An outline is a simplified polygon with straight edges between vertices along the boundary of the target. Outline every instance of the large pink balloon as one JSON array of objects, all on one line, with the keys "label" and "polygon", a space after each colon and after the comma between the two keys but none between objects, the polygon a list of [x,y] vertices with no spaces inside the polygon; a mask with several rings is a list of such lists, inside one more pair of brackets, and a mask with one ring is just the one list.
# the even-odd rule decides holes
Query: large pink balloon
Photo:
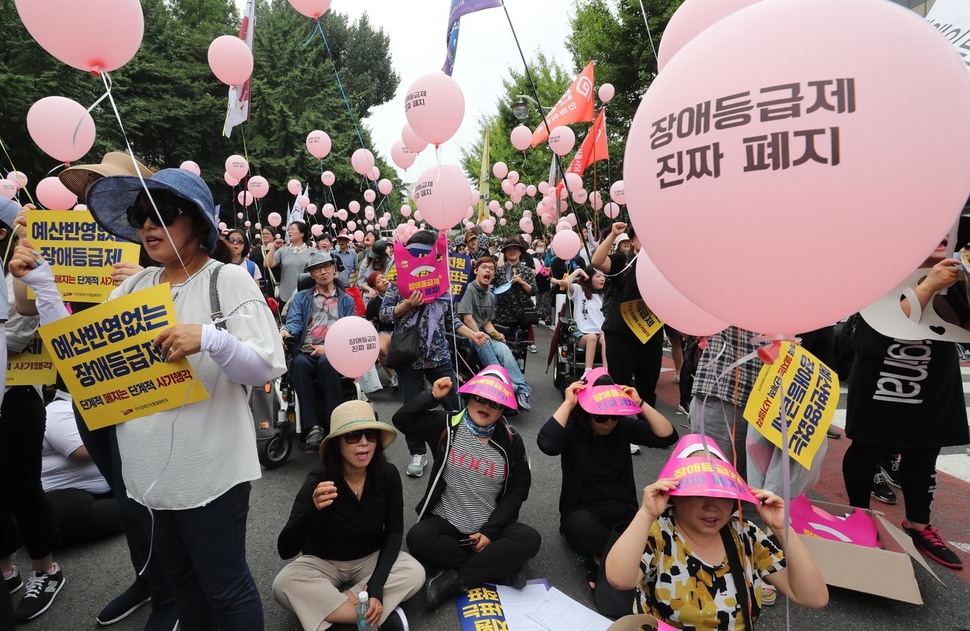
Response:
[{"label": "large pink balloon", "polygon": [[[763,333],[794,333],[826,326],[883,296],[925,259],[955,222],[970,192],[970,172],[963,167],[964,139],[970,136],[970,76],[949,43],[918,16],[882,0],[788,0],[756,3],[695,37],[671,60],[645,96],[632,123],[625,156],[626,197],[634,225],[655,265],[688,300],[725,322]],[[690,234],[697,242],[725,244],[716,257],[717,282],[711,282],[712,261],[685,250],[671,234]],[[893,254],[858,275],[860,244],[889,244]],[[899,125],[928,111],[945,126]],[[878,23],[881,36],[860,50],[857,35]],[[711,126],[697,128],[696,107],[711,102]],[[735,96],[733,120],[723,116],[725,94]],[[886,160],[891,155],[933,156],[933,160]],[[824,48],[813,45],[815,32],[826,32]],[[661,135],[671,116],[677,135]],[[776,29],[781,22],[800,25],[798,29]],[[787,100],[787,104],[757,106],[759,102]],[[799,100],[792,100],[792,84],[797,87]],[[767,49],[785,54],[764,55]]]},{"label": "large pink balloon", "polygon": [[531,145],[532,131],[524,125],[520,124],[511,131],[510,138],[511,143],[518,151],[526,151]]},{"label": "large pink balloon", "polygon": [[28,182],[28,178],[26,174],[22,172],[14,170],[9,172],[6,178],[13,183],[18,189],[26,186]]},{"label": "large pink balloon", "polygon": [[268,181],[263,176],[253,176],[248,180],[247,189],[252,194],[255,199],[261,199],[267,195],[269,191]]},{"label": "large pink balloon", "polygon": [[295,9],[300,13],[315,20],[322,16],[330,8],[331,0],[288,0],[291,5]]},{"label": "large pink balloon", "polygon": [[568,261],[577,255],[582,247],[582,241],[579,235],[575,232],[569,229],[565,229],[556,233],[551,243],[552,250],[558,258]]},{"label": "large pink balloon", "polygon": [[280,214],[276,212],[272,212],[268,215],[267,220],[270,226],[274,227],[278,227],[282,222],[282,218]]},{"label": "large pink balloon", "polygon": [[372,189],[367,189],[363,192],[363,196],[366,202],[371,203],[375,202],[376,197],[376,192]]},{"label": "large pink balloon", "polygon": [[644,250],[640,250],[637,258],[636,271],[637,282],[640,292],[654,314],[678,331],[693,336],[705,336],[712,335],[726,328],[728,324],[707,313],[684,297],[660,272]]},{"label": "large pink balloon", "polygon": [[234,187],[238,185],[240,181],[239,179],[232,176],[226,171],[224,174],[224,179],[227,185]]},{"label": "large pink balloon", "polygon": [[412,153],[417,154],[424,150],[427,146],[428,142],[419,136],[413,129],[410,124],[406,123],[402,129],[402,141],[407,148],[411,150]]},{"label": "large pink balloon", "polygon": [[413,82],[407,91],[405,99],[405,113],[409,124],[416,134],[429,143],[437,146],[450,139],[459,128],[463,118],[465,106],[463,92],[456,81],[442,72],[432,72],[420,77]]},{"label": "large pink balloon", "polygon": [[408,169],[414,162],[416,160],[417,154],[406,146],[403,140],[399,140],[394,142],[391,149],[391,157],[393,162],[401,169]]},{"label": "large pink balloon", "polygon": [[96,133],[94,120],[84,107],[70,99],[58,96],[44,97],[34,103],[27,112],[26,123],[29,134],[40,149],[50,156],[61,162],[72,162],[84,156],[93,146]]},{"label": "large pink balloon", "polygon": [[620,212],[620,207],[617,203],[613,202],[607,202],[603,207],[603,212],[608,218],[613,219],[617,218]]},{"label": "large pink balloon", "polygon": [[555,154],[559,156],[563,156],[569,153],[573,148],[575,144],[575,133],[567,125],[562,125],[553,129],[550,135],[548,142],[550,147]]},{"label": "large pink balloon", "polygon": [[[598,91],[598,95],[601,102],[605,104],[612,100],[615,94],[615,90],[614,86],[610,83],[605,83],[600,86]],[[666,30],[665,35],[666,37]]]},{"label": "large pink balloon", "polygon": [[324,171],[321,175],[321,181],[324,185],[329,187],[333,185],[335,181],[335,175],[330,171]]},{"label": "large pink balloon", "polygon": [[221,82],[231,86],[241,85],[251,76],[254,64],[252,52],[247,43],[238,37],[227,35],[223,35],[213,40],[208,49],[208,62],[213,73]]},{"label": "large pink balloon", "polygon": [[673,14],[663,32],[658,51],[658,69],[663,69],[671,58],[689,41],[709,27],[723,18],[758,1],[759,0],[686,0]]},{"label": "large pink balloon", "polygon": [[73,208],[78,201],[77,196],[68,189],[60,182],[59,177],[47,177],[38,182],[35,190],[37,198],[44,207],[53,210],[63,210]]},{"label": "large pink balloon", "polygon": [[18,188],[14,183],[9,180],[4,178],[5,179],[0,179],[0,196],[1,196],[7,199],[12,199],[16,195]]},{"label": "large pink balloon", "polygon": [[16,0],[15,4],[21,20],[31,35],[42,47],[59,60],[77,69],[96,73],[113,71],[127,63],[139,49],[144,31],[144,20],[140,2],[136,0]]},{"label": "large pink balloon", "polygon": [[610,190],[610,198],[615,202],[622,205],[626,204],[625,185],[623,180],[618,180],[611,185]]},{"label": "large pink balloon", "polygon": [[374,167],[375,159],[373,153],[367,149],[363,148],[358,148],[352,155],[351,162],[354,169],[359,175],[367,175],[370,170]]},{"label": "large pink balloon", "polygon": [[332,145],[332,141],[327,133],[320,130],[314,130],[308,134],[306,141],[306,145],[309,152],[315,157],[319,159],[323,159],[330,153]]},{"label": "large pink balloon", "polygon": [[320,237],[323,232],[323,226],[320,224],[315,224],[311,226],[311,233],[316,237]]},{"label": "large pink balloon", "polygon": [[391,181],[385,178],[378,181],[378,190],[382,195],[386,195],[390,194],[393,189],[393,185]]},{"label": "large pink balloon", "polygon": [[301,194],[303,187],[301,181],[294,179],[290,179],[287,184],[287,189],[289,193],[293,195],[297,195]]},{"label": "large pink balloon", "polygon": [[235,154],[227,158],[225,165],[226,173],[230,176],[238,180],[240,180],[248,174],[249,170],[249,165],[247,160],[241,156]]},{"label": "large pink balloon", "polygon": [[189,160],[182,162],[179,168],[190,172],[198,176],[202,174],[199,166],[196,162]]},{"label": "large pink balloon", "polygon": [[353,200],[348,203],[348,210],[355,214],[359,213],[361,206],[359,202],[355,200]]},{"label": "large pink balloon", "polygon": [[492,168],[492,172],[495,177],[501,179],[506,177],[509,171],[508,167],[505,163],[500,161],[495,163]]},{"label": "large pink balloon", "polygon": [[247,207],[252,204],[254,198],[252,194],[247,190],[243,191],[240,191],[237,196],[237,201],[245,207]]},{"label": "large pink balloon", "polygon": [[455,226],[463,217],[469,205],[469,183],[463,172],[456,165],[446,164],[439,167],[433,166],[421,174],[414,186],[414,197],[417,208],[428,223],[438,230],[447,230]]}]

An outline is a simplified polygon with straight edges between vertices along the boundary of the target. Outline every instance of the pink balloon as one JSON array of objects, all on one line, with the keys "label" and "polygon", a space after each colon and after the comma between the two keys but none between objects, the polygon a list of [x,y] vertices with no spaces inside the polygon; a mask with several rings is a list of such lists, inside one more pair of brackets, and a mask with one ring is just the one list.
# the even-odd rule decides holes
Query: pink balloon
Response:
[{"label": "pink balloon", "polygon": [[313,236],[318,237],[322,236],[323,230],[323,226],[320,224],[313,224],[310,229]]},{"label": "pink balloon", "polygon": [[588,193],[583,189],[579,189],[572,192],[572,197],[575,203],[579,204],[583,204],[587,201],[588,197]]},{"label": "pink balloon", "polygon": [[390,194],[393,189],[393,185],[391,181],[385,178],[378,181],[378,189],[381,194],[386,196],[386,195]]},{"label": "pink balloon", "polygon": [[339,319],[330,326],[326,333],[325,342],[327,350],[327,358],[335,370],[344,376],[353,379],[359,378],[373,368],[378,358],[381,346],[377,331],[371,322],[363,318],[355,316],[347,316]]},{"label": "pink balloon", "polygon": [[349,211],[355,214],[359,213],[361,206],[359,202],[355,200],[349,201],[348,207]]},{"label": "pink balloon", "polygon": [[518,172],[514,171],[509,171],[507,177],[508,181],[513,185],[515,185],[519,182],[520,176]]},{"label": "pink balloon", "polygon": [[68,163],[83,157],[93,146],[96,133],[94,121],[83,106],[68,98],[57,96],[41,98],[31,106],[27,113],[26,122],[28,131],[32,139],[43,152],[59,161]]},{"label": "pink balloon", "polygon": [[16,8],[21,20],[32,37],[47,51],[62,62],[80,70],[96,73],[113,71],[127,63],[139,49],[144,31],[144,20],[139,0],[105,0],[74,2],[65,2],[61,0],[16,0]]},{"label": "pink balloon", "polygon": [[406,170],[416,161],[417,154],[406,146],[403,140],[399,140],[394,142],[391,149],[391,157],[393,162],[400,168]]},{"label": "pink balloon", "polygon": [[470,189],[470,200],[469,205],[472,206],[477,205],[481,198],[480,192],[476,189]]},{"label": "pink balloon", "polygon": [[514,205],[511,201],[506,201],[504,205],[504,209],[507,210],[513,210],[511,209],[515,206]]},{"label": "pink balloon", "polygon": [[524,210],[521,216],[524,218],[531,218],[532,216],[532,211],[528,210]]},{"label": "pink balloon", "polygon": [[417,208],[429,224],[439,230],[447,230],[455,226],[463,217],[468,207],[468,193],[470,185],[463,172],[455,165],[447,164],[440,167],[433,166],[421,174],[414,186],[415,201]]},{"label": "pink balloon", "polygon": [[564,175],[565,186],[570,193],[574,192],[583,188],[583,181],[581,175],[571,172]]},{"label": "pink balloon", "polygon": [[237,196],[237,201],[245,207],[247,207],[252,204],[254,198],[252,194],[248,191],[240,191]]},{"label": "pink balloon", "polygon": [[218,226],[219,230],[225,233],[226,232],[228,227],[226,223],[219,221]]},{"label": "pink balloon", "polygon": [[388,219],[385,217],[380,217],[378,220],[378,224],[379,224],[381,228],[386,228],[388,224]]},{"label": "pink balloon", "polygon": [[643,249],[637,257],[636,276],[641,295],[648,303],[652,312],[663,321],[682,333],[694,336],[708,336],[727,328],[728,324],[707,313],[692,303],[678,291],[662,274]]},{"label": "pink balloon", "polygon": [[373,221],[375,216],[375,212],[373,206],[367,205],[364,210],[365,220],[369,221]]},{"label": "pink balloon", "polygon": [[228,172],[224,172],[224,179],[227,185],[231,187],[235,187],[239,184],[240,180],[231,176]]},{"label": "pink balloon", "polygon": [[[255,223],[253,227],[257,230],[261,230],[262,227],[260,223],[258,222],[256,223]],[[249,225],[249,221],[245,224],[248,226]]]},{"label": "pink balloon", "polygon": [[240,212],[236,214],[237,219],[242,219],[244,215],[242,212]]},{"label": "pink balloon", "polygon": [[252,194],[255,199],[261,199],[267,195],[269,191],[268,181],[263,176],[252,176],[247,183],[247,190]]},{"label": "pink balloon", "polygon": [[[244,221],[244,225],[247,229],[248,228],[252,226],[252,222],[248,220]],[[259,224],[256,224],[256,229],[258,230],[260,229]]]},{"label": "pink balloon", "polygon": [[[917,15],[875,0],[787,0],[755,3],[697,36],[674,56],[652,84],[633,121],[626,146],[624,180],[631,183],[626,195],[632,220],[648,253],[665,277],[689,300],[718,319],[750,330],[767,333],[797,333],[828,325],[882,297],[926,258],[957,219],[970,190],[970,173],[962,166],[963,139],[970,136],[970,84],[965,67],[946,39]],[[755,108],[741,125],[680,134],[668,142],[656,135],[656,124],[691,110],[699,103],[749,91],[754,103],[763,98],[759,90],[783,84],[798,84],[803,100],[797,121],[765,121]],[[731,243],[730,251],[716,258],[717,282],[711,282],[711,265],[670,242],[674,234],[690,234],[696,242]],[[857,264],[860,243],[892,243],[894,253],[864,274],[845,274]],[[909,129],[898,122],[926,110],[947,125]],[[778,264],[776,238],[797,244],[797,264]],[[860,51],[858,33],[879,23],[880,37]],[[933,156],[933,160],[893,161],[884,157],[901,153],[914,156]],[[680,177],[668,156],[685,155],[685,171]],[[688,163],[705,164],[708,171],[687,176]],[[810,45],[820,28],[826,32],[824,48]],[[783,65],[775,55],[763,55],[764,50],[785,50]],[[779,32],[779,19],[800,27]],[[789,153],[772,150],[784,139]],[[737,42],[757,42],[757,46],[740,46]]]},{"label": "pink balloon", "polygon": [[288,0],[290,5],[296,10],[303,15],[311,18],[315,20],[319,19],[330,7],[331,0]]},{"label": "pink balloon", "polygon": [[408,205],[402,205],[401,209],[400,210],[401,215],[406,218],[409,217],[412,213],[412,208]]},{"label": "pink balloon", "polygon": [[618,180],[611,185],[610,190],[610,196],[613,201],[620,205],[626,204],[626,199],[624,181],[622,180]]},{"label": "pink balloon", "polygon": [[[598,91],[598,95],[601,102],[605,104],[612,100],[615,94],[615,89],[613,85],[609,83],[605,83],[600,86]],[[666,30],[664,35],[666,38]]]},{"label": "pink balloon", "polygon": [[227,174],[238,180],[242,180],[249,172],[249,165],[246,159],[241,156],[233,154],[227,159],[225,165]]},{"label": "pink balloon", "polygon": [[253,72],[254,62],[252,52],[246,42],[236,36],[224,35],[216,38],[212,41],[208,49],[208,62],[213,73],[220,81],[230,86],[236,86],[245,83]]},{"label": "pink balloon", "polygon": [[357,226],[356,222],[353,220],[351,220],[347,222],[347,226],[348,230],[352,231],[356,230]]},{"label": "pink balloon", "polygon": [[540,193],[544,195],[548,192],[549,188],[549,184],[547,182],[543,181],[538,185],[537,189],[538,193]]},{"label": "pink balloon", "polygon": [[301,194],[303,187],[300,181],[295,179],[291,179],[287,184],[287,189],[289,193],[295,196]]},{"label": "pink balloon", "polygon": [[575,227],[577,224],[577,219],[574,213],[570,213],[563,219],[568,223],[570,227]]},{"label": "pink balloon", "polygon": [[307,213],[312,216],[316,214],[318,209],[316,205],[310,202],[306,208]]},{"label": "pink balloon", "polygon": [[413,154],[417,154],[424,150],[427,146],[428,142],[419,136],[409,124],[407,122],[402,129],[402,142]]},{"label": "pink balloon", "polygon": [[712,25],[729,15],[758,1],[756,0],[687,0],[674,12],[663,32],[658,51],[658,70],[663,69],[672,57],[692,39]]},{"label": "pink balloon", "polygon": [[552,241],[551,246],[556,256],[561,259],[568,261],[578,254],[582,246],[582,242],[580,236],[571,230],[562,230],[555,235]]},{"label": "pink balloon", "polygon": [[326,219],[329,219],[333,217],[335,210],[334,206],[332,204],[328,203],[322,207],[321,212]]},{"label": "pink balloon", "polygon": [[363,194],[364,199],[369,203],[375,202],[376,197],[376,193],[371,189],[366,189]]},{"label": "pink balloon", "polygon": [[179,168],[190,172],[198,176],[202,174],[199,165],[193,161],[189,160],[182,162]]},{"label": "pink balloon", "polygon": [[35,191],[37,198],[44,207],[53,210],[63,210],[73,208],[78,202],[77,196],[61,183],[57,176],[43,178],[37,185]]},{"label": "pink balloon", "polygon": [[619,215],[620,211],[619,205],[614,202],[609,202],[603,206],[603,212],[607,217],[611,219],[615,219]]},{"label": "pink balloon", "polygon": [[486,234],[491,234],[494,230],[494,224],[492,220],[485,220],[479,225]]},{"label": "pink balloon", "polygon": [[378,167],[374,166],[367,174],[368,179],[372,181],[377,181],[380,177],[380,171]]},{"label": "pink balloon", "polygon": [[427,142],[437,146],[450,139],[459,128],[463,118],[465,105],[462,90],[453,78],[441,72],[433,72],[424,75],[415,80],[408,89],[405,98],[405,114],[409,124],[416,134]]},{"label": "pink balloon", "polygon": [[511,195],[514,189],[512,183],[507,179],[501,181],[501,188],[503,192],[507,195]]},{"label": "pink balloon", "polygon": [[553,224],[554,220],[552,214],[545,213],[547,214],[542,214],[540,218],[543,225],[548,226]]},{"label": "pink balloon", "polygon": [[89,210],[89,208],[84,204],[76,204],[73,209],[76,210]]},{"label": "pink balloon", "polygon": [[321,181],[324,185],[329,187],[333,185],[335,181],[335,175],[330,171],[324,171],[321,175]]},{"label": "pink balloon", "polygon": [[531,220],[527,218],[520,218],[519,225],[520,229],[524,232],[531,233],[533,230],[533,225]]},{"label": "pink balloon", "polygon": [[492,213],[496,212],[500,207],[500,203],[496,200],[492,200],[488,203],[488,207]]},{"label": "pink balloon", "polygon": [[599,210],[603,207],[603,203],[601,194],[597,191],[593,191],[593,192],[589,194],[589,199],[591,207],[595,210]]},{"label": "pink balloon", "polygon": [[557,223],[556,228],[556,233],[566,231],[568,232],[572,230],[572,226],[564,218]]},{"label": "pink balloon", "polygon": [[27,185],[28,181],[27,175],[22,172],[18,171],[10,171],[8,174],[6,179],[13,183],[16,188],[22,188]]},{"label": "pink balloon", "polygon": [[352,155],[351,162],[354,169],[359,175],[366,175],[374,166],[375,158],[370,150],[363,148],[358,148]]},{"label": "pink balloon", "polygon": [[307,208],[309,204],[309,199],[308,195],[302,195],[297,196],[296,203],[302,208]]},{"label": "pink balloon", "polygon": [[347,221],[348,215],[348,213],[346,209],[340,209],[337,210],[335,214],[337,218],[341,221]]},{"label": "pink balloon", "polygon": [[308,134],[305,142],[308,150],[313,156],[319,159],[325,158],[331,152],[332,142],[328,134],[320,130],[314,130]]},{"label": "pink balloon", "polygon": [[423,218],[420,211],[416,209],[413,215],[413,219],[409,221],[413,224],[415,220],[416,221],[423,221]]},{"label": "pink balloon", "polygon": [[500,218],[499,222],[500,226],[504,226],[507,225],[507,219],[505,218]]},{"label": "pink balloon", "polygon": [[535,197],[538,191],[536,186],[531,184],[526,187],[526,194],[531,197]]},{"label": "pink balloon", "polygon": [[280,214],[276,212],[272,212],[268,215],[267,220],[270,226],[274,227],[278,227],[282,222],[282,218]]},{"label": "pink balloon", "polygon": [[548,142],[551,149],[557,156],[564,156],[572,150],[575,144],[575,134],[571,128],[565,125],[560,125],[552,130]]},{"label": "pink balloon", "polygon": [[495,177],[499,179],[505,178],[508,174],[509,170],[507,165],[503,162],[496,162],[492,168],[492,172]]},{"label": "pink balloon", "polygon": [[0,196],[1,196],[7,199],[12,199],[16,195],[18,188],[14,183],[6,179],[0,179]]},{"label": "pink balloon", "polygon": [[518,151],[526,151],[531,146],[532,132],[527,126],[520,124],[511,131],[510,138],[511,143]]},{"label": "pink balloon", "polygon": [[[353,235],[356,242],[362,242],[364,237],[364,233],[360,230],[356,230]],[[349,223],[348,226],[349,228]]]}]

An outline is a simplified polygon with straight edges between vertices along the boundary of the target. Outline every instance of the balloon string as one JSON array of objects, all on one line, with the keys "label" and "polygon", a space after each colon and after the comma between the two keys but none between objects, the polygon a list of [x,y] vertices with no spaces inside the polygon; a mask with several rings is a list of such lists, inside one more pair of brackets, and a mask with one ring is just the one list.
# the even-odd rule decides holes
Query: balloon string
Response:
[{"label": "balloon string", "polygon": [[355,118],[350,104],[339,76],[334,59],[332,54],[326,37],[318,18],[316,21],[316,29],[323,41],[335,75],[336,81],[356,132],[362,148],[366,147]]},{"label": "balloon string", "polygon": [[[3,151],[11,168],[11,172],[19,172],[12,160],[6,146],[3,142],[2,138],[0,138],[0,147]],[[26,186],[21,185],[16,196],[19,198],[19,191],[23,190],[32,204],[37,205]]]},{"label": "balloon string", "polygon": [[644,7],[643,0],[639,0],[639,4],[643,17],[650,46],[655,58],[655,61],[659,62],[657,52],[655,48],[647,18],[647,15]]},{"label": "balloon string", "polygon": [[118,109],[111,93],[111,80],[107,72],[100,72],[106,91],[102,99],[107,97],[111,105],[127,148],[127,152],[132,162],[133,169],[158,219],[158,223],[162,228],[187,278],[191,276],[179,250],[169,232],[168,227],[162,219],[161,214],[148,188],[133,152],[130,141],[123,125]]}]

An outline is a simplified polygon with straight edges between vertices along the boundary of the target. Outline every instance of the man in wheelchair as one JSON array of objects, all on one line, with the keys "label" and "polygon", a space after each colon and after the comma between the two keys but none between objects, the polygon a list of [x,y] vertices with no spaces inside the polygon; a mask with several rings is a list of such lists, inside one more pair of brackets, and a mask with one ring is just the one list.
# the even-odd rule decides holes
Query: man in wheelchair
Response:
[{"label": "man in wheelchair", "polygon": [[475,264],[475,280],[470,283],[457,307],[456,312],[466,326],[458,331],[473,342],[475,351],[483,365],[499,364],[508,371],[515,390],[518,406],[527,412],[530,408],[531,387],[526,381],[512,352],[505,342],[505,336],[496,329],[492,321],[496,310],[496,298],[490,286],[496,272],[496,261],[491,255],[479,257]]},{"label": "man in wheelchair", "polygon": [[[342,400],[341,376],[332,366],[327,358],[324,344],[327,331],[338,319],[354,315],[355,309],[353,298],[335,284],[336,265],[329,251],[312,251],[305,268],[315,282],[313,286],[295,294],[289,306],[286,322],[280,333],[283,338],[292,337],[299,341],[289,368],[289,374],[298,398],[304,427],[309,427],[306,442],[308,448],[317,448],[326,436],[332,411]],[[325,409],[317,411],[314,378],[318,382],[324,396]]]}]

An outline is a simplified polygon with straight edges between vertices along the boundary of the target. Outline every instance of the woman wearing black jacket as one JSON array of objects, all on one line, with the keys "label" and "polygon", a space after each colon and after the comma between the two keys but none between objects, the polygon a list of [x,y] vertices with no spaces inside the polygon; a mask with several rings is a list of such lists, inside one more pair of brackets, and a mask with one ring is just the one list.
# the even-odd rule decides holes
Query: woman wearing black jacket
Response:
[{"label": "woman wearing black jacket", "polygon": [[502,416],[506,409],[516,409],[514,390],[507,372],[500,366],[492,365],[485,368],[458,391],[466,397],[467,407],[454,415],[434,410],[451,389],[451,380],[447,377],[435,380],[432,393],[423,392],[396,413],[392,421],[400,431],[425,441],[434,448],[435,458],[428,488],[417,508],[419,522],[408,532],[407,542],[410,553],[435,573],[426,583],[427,608],[434,610],[446,599],[484,582],[500,582],[520,588],[525,584],[524,563],[538,553],[542,537],[534,529],[517,521],[522,503],[527,499],[531,483],[528,457],[522,438]]}]

